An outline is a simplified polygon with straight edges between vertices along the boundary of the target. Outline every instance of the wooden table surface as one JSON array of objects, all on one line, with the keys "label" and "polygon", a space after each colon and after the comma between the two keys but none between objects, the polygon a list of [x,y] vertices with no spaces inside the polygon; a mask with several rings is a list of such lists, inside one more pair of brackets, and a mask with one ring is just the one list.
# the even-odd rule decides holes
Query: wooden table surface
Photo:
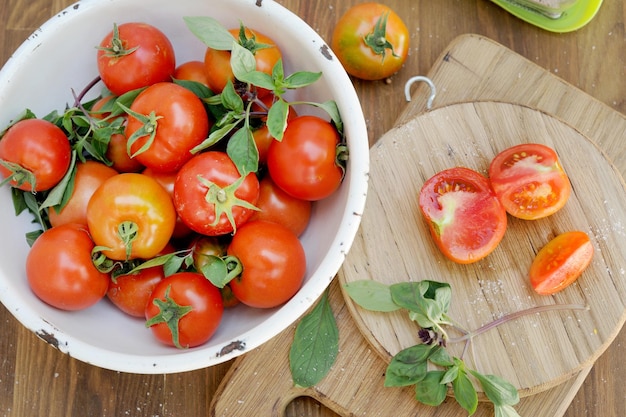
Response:
[{"label": "wooden table surface", "polygon": [[[403,107],[403,85],[410,76],[427,73],[437,57],[454,38],[464,33],[477,33],[491,38],[520,54],[621,113],[626,113],[626,2],[622,0],[606,0],[596,18],[579,31],[563,34],[551,33],[532,26],[514,17],[487,0],[386,0],[405,20],[410,32],[412,45],[406,66],[387,82],[365,82],[354,80],[364,110],[371,144],[391,127]],[[232,362],[206,369],[174,375],[133,375],[103,370],[77,361],[59,352],[22,327],[4,307],[0,307],[0,416],[184,416],[209,415],[211,398]],[[626,371],[626,330],[623,330],[611,346],[599,359],[566,413],[565,417],[626,416],[626,397],[623,386],[623,376]],[[16,47],[42,23],[74,2],[70,0],[3,0],[0,10],[0,63],[4,63]],[[303,18],[328,41],[337,17],[360,0],[320,0],[312,1],[282,0],[278,1]],[[298,398],[287,407],[286,416],[328,417],[337,415],[309,398]]]}]

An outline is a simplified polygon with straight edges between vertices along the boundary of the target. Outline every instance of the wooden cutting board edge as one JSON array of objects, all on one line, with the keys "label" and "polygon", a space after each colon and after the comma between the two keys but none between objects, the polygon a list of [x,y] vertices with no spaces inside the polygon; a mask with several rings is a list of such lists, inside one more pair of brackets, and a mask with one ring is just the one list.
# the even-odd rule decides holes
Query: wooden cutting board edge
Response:
[{"label": "wooden cutting board edge", "polygon": [[[446,85],[445,80],[458,77],[460,71],[469,74],[469,82],[460,89],[451,88],[440,90],[434,101],[436,108],[456,103],[485,100],[527,105],[550,114],[577,129],[584,135],[589,131],[612,135],[624,134],[626,130],[626,117],[618,113],[521,56],[489,39],[479,35],[467,34],[454,39],[440,57],[427,75],[437,84]],[[400,389],[406,401],[401,400],[390,390],[389,401],[380,401],[382,386],[375,385],[380,381],[358,381],[360,395],[340,392],[339,387],[349,390],[354,381],[344,383],[335,381],[353,371],[357,374],[365,367],[374,367],[372,376],[385,367],[374,345],[375,359],[368,356],[357,361],[345,357],[351,352],[342,348],[336,365],[325,379],[316,387],[304,389],[294,387],[288,372],[288,352],[294,329],[290,327],[265,345],[235,360],[232,367],[221,383],[211,405],[211,416],[242,415],[253,412],[257,415],[283,416],[288,403],[300,396],[310,396],[342,416],[354,415],[367,398],[377,397],[376,411],[395,415],[415,403],[411,395]],[[556,109],[543,103],[540,97],[519,85],[507,89],[502,83],[490,82],[491,75],[485,77],[484,62],[468,59],[477,50],[487,49],[491,61],[513,59],[541,85],[548,84],[570,100],[586,100],[586,111],[598,115],[597,122],[580,126],[576,122],[576,115],[567,111],[567,107]],[[547,415],[558,417],[563,415],[591,369],[591,363],[558,387],[521,399],[518,411],[525,415]],[[426,84],[416,86],[411,101],[397,119],[396,126],[400,126],[425,111],[429,91]],[[354,337],[353,306],[343,302],[339,283],[335,279],[330,288],[336,314],[338,309],[349,317],[338,317],[339,327],[348,327],[350,335]],[[623,151],[614,143],[600,140],[594,142],[605,155],[609,153],[617,158]],[[446,408],[445,403],[438,416],[444,417],[460,415],[458,408]],[[492,409],[480,406],[475,416],[492,416]],[[347,343],[353,343],[362,350],[366,340],[354,340]],[[626,171],[626,161],[616,168],[622,173]],[[425,416],[433,415],[428,408],[419,414]],[[270,360],[276,366],[266,366]]]}]

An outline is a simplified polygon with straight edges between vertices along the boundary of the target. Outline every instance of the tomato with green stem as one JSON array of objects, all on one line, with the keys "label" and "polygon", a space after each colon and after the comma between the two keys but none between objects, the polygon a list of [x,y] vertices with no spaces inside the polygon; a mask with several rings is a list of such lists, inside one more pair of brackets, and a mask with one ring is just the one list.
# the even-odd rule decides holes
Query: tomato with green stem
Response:
[{"label": "tomato with green stem", "polygon": [[74,175],[74,184],[71,196],[63,208],[59,210],[55,207],[50,208],[48,212],[49,221],[52,227],[67,223],[78,223],[87,226],[87,207],[88,203],[96,189],[106,180],[118,174],[116,170],[100,162],[91,160],[76,163],[76,171]]},{"label": "tomato with green stem", "polygon": [[137,22],[130,22],[119,25],[115,24],[113,30],[104,37],[99,45],[97,53],[97,62],[99,74],[104,84],[114,95],[119,96],[129,91],[145,87],[160,82],[170,81],[176,67],[176,62],[174,48],[167,36],[160,30],[149,24]]},{"label": "tomato with green stem", "polygon": [[149,259],[161,252],[170,241],[176,223],[176,213],[170,195],[154,178],[138,173],[122,173],[106,180],[94,193],[87,206],[87,221],[94,240],[105,256],[113,260],[124,261],[138,258]]},{"label": "tomato with green stem", "polygon": [[70,142],[63,130],[47,120],[32,118],[18,121],[9,128],[0,140],[0,175],[6,179],[3,183],[8,182],[11,186],[22,190],[35,192],[49,190],[62,180],[71,164],[72,152]]},{"label": "tomato with green stem", "polygon": [[331,40],[331,47],[348,73],[353,76],[366,80],[378,80],[386,78],[398,72],[407,59],[409,48],[409,33],[404,21],[388,6],[377,3],[363,3],[352,7],[340,18],[335,27]]},{"label": "tomato with green stem", "polygon": [[528,220],[543,218],[553,214],[560,210],[566,203],[571,193],[571,185],[555,151],[546,145],[535,143],[523,143],[501,151],[492,161],[489,168],[489,176],[493,189],[508,213],[515,217]]},{"label": "tomato with green stem", "polygon": [[507,223],[506,212],[492,190],[488,179],[476,171],[461,166],[441,171],[427,180],[422,187],[419,196],[419,207],[428,225],[430,233],[441,252],[452,261],[463,264],[476,262],[486,257],[498,246],[504,235]]},{"label": "tomato with green stem", "polygon": [[259,308],[271,308],[276,307],[286,302],[295,295],[302,285],[306,271],[306,256],[303,246],[295,234],[285,227],[277,223],[258,220],[246,223],[235,233],[227,251],[228,255],[237,258],[241,265],[242,272],[229,283],[235,297],[248,306]]},{"label": "tomato with green stem", "polygon": [[344,165],[347,158],[347,151],[336,128],[329,122],[319,117],[310,115],[304,115],[292,119],[288,123],[281,141],[274,141],[270,146],[267,157],[267,165],[269,174],[274,182],[287,193],[299,199],[314,201],[328,197],[338,189],[342,181],[344,173]]},{"label": "tomato with green stem", "polygon": [[537,254],[530,267],[529,276],[531,285],[536,292],[543,295],[553,294],[564,289],[578,279],[591,262],[594,254],[594,248],[587,234],[581,231],[570,231],[558,235],[547,243]]},{"label": "tomato with green stem", "polygon": [[235,232],[239,227],[246,222],[257,208],[255,207],[259,194],[259,182],[254,172],[242,176],[231,159],[225,152],[215,151],[208,151],[195,156],[181,168],[174,185],[174,203],[178,214],[185,224],[194,231],[203,235],[214,236]]},{"label": "tomato with green stem", "polygon": [[[240,28],[228,30],[233,38],[233,42],[237,42],[245,48],[251,51],[254,55],[256,63],[256,70],[271,75],[272,70],[277,62],[282,58],[282,54],[274,40],[256,30],[241,26]],[[231,54],[230,50],[224,50],[209,46],[205,53],[204,62],[208,79],[208,85],[211,90],[216,93],[221,93],[229,80],[236,84],[236,82],[231,65]],[[261,97],[268,94],[269,90],[259,88],[256,92],[257,96]]]},{"label": "tomato with green stem", "polygon": [[165,344],[181,348],[191,348],[201,345],[209,340],[218,329],[223,313],[223,307],[222,298],[219,290],[201,274],[190,272],[180,272],[169,276],[162,280],[155,286],[145,310],[146,326],[150,328],[157,339]]},{"label": "tomato with green stem", "polygon": [[157,171],[172,172],[179,170],[183,164],[193,157],[191,150],[206,139],[211,125],[209,118],[203,103],[193,92],[177,84],[164,82],[151,85],[139,94],[128,110],[128,117],[125,134],[128,139],[127,151],[130,156],[136,159],[142,164]]},{"label": "tomato with green stem", "polygon": [[48,229],[37,238],[27,255],[26,264],[26,275],[30,287],[36,296],[48,304],[59,309],[71,311],[82,310],[94,305],[105,296],[109,283],[109,275],[98,270],[92,260],[92,252],[94,245],[87,228],[82,225],[70,223]]}]

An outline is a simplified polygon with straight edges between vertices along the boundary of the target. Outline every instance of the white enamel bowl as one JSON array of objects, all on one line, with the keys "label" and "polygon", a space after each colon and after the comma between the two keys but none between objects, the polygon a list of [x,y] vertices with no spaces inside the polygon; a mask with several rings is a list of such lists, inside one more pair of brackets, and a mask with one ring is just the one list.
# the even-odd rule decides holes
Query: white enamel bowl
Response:
[{"label": "white enamel bowl", "polygon": [[27,107],[40,117],[53,110],[62,111],[66,104],[73,102],[72,89],[78,92],[96,76],[95,47],[116,22],[141,21],[155,25],[168,35],[175,47],[177,63],[203,57],[205,46],[188,31],[182,16],[210,15],[229,27],[238,27],[239,22],[265,33],[278,43],[284,55],[286,74],[297,70],[322,71],[323,78],[305,92],[307,100],[321,102],[331,99],[336,101],[343,119],[350,155],[346,178],[339,191],[330,198],[315,205],[311,223],[301,238],[307,254],[307,273],[303,287],[291,300],[281,307],[267,311],[242,307],[227,312],[217,332],[207,344],[197,348],[181,350],[160,345],[145,328],[143,321],[131,318],[116,310],[106,299],[82,312],[64,312],[48,306],[35,297],[28,287],[25,275],[25,259],[29,249],[24,234],[34,228],[29,215],[15,217],[8,186],[0,188],[0,300],[23,325],[74,358],[104,368],[125,372],[150,374],[179,372],[203,368],[223,362],[256,348],[296,321],[321,295],[336,275],[356,234],[365,203],[369,165],[369,153],[366,127],[359,101],[349,78],[322,38],[296,15],[273,1],[245,0],[83,0],[57,14],[31,35],[5,64],[0,73],[0,128],[4,127]]}]

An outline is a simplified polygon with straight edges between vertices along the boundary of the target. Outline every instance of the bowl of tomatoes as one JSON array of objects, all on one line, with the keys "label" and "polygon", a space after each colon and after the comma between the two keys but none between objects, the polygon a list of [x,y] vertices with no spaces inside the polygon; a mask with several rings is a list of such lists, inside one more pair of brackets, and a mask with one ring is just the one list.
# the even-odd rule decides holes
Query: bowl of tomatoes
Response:
[{"label": "bowl of tomatoes", "polygon": [[[86,0],[75,3],[46,22],[20,46],[0,71],[0,171],[4,181],[0,189],[0,234],[0,301],[24,326],[61,351],[89,364],[117,371],[148,374],[181,372],[216,365],[256,348],[295,322],[319,299],[337,273],[356,234],[365,203],[369,165],[367,132],[359,101],[349,77],[324,40],[300,18],[276,2],[247,0],[212,1],[180,0]],[[317,169],[315,180],[305,179],[310,170]],[[153,42],[152,49],[134,42]]]}]

